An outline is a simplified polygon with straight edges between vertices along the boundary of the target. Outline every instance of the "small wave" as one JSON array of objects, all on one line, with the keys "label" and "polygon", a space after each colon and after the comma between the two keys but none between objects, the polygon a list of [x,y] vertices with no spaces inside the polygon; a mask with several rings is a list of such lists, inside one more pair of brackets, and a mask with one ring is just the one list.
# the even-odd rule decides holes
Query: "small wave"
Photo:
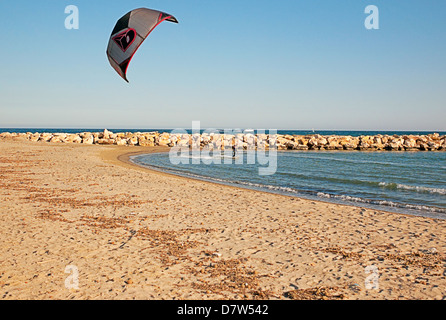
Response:
[{"label": "small wave", "polygon": [[242,181],[234,181],[215,178],[216,179],[209,179],[217,182],[248,186],[248,188],[254,188],[264,190],[266,189],[275,192],[289,194],[287,195],[294,194],[300,196],[310,196],[340,201],[344,203],[354,203],[368,205],[373,205],[382,207],[386,207],[402,209],[409,209],[426,212],[446,214],[446,209],[428,206],[405,203],[399,203],[386,200],[375,200],[357,197],[353,196],[332,194],[307,190],[300,190],[288,187],[261,184]]},{"label": "small wave", "polygon": [[393,183],[379,182],[379,186],[390,189],[397,190],[395,189],[409,190],[418,192],[423,193],[428,193],[446,195],[446,189],[440,188],[432,188],[420,186],[414,186],[401,184]]},{"label": "small wave", "polygon": [[311,191],[307,190],[299,190],[287,187],[276,186],[270,185],[264,185],[255,183],[245,182],[236,182],[239,184],[262,189],[266,189],[277,192],[282,193],[301,195],[315,195],[320,198],[342,201],[343,202],[351,202],[372,205],[403,209],[409,209],[434,213],[440,213],[445,214],[446,210],[441,208],[434,207],[421,205],[417,205],[405,203],[400,203],[384,200],[375,200],[346,195],[329,194],[329,193]]},{"label": "small wave", "polygon": [[409,209],[434,213],[440,213],[445,214],[446,210],[441,208],[419,205],[397,203],[395,202],[384,200],[374,200],[344,195],[335,195],[319,192],[317,194],[318,197],[338,200],[350,202],[360,203],[374,205],[390,207],[392,208]]}]

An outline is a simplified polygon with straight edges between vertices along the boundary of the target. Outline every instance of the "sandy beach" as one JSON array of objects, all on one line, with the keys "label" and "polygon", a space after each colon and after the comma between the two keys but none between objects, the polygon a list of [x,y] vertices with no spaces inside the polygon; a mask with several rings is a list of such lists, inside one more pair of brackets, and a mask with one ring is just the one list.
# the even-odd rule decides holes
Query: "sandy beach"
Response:
[{"label": "sandy beach", "polygon": [[136,166],[129,162],[129,154],[167,151],[162,147],[137,147],[71,144],[53,144],[6,139],[0,141],[0,299],[196,299],[200,300],[235,299],[446,299],[445,251],[446,247],[446,221],[307,200],[226,186],[169,175]]}]

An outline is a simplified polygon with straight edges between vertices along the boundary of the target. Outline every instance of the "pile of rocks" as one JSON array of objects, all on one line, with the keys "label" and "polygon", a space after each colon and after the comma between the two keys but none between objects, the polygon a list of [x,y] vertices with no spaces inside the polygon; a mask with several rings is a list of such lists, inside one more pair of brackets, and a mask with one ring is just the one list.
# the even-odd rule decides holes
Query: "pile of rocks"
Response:
[{"label": "pile of rocks", "polygon": [[446,136],[441,136],[437,133],[425,135],[404,135],[400,136],[396,135],[391,136],[387,135],[361,136],[357,137],[347,136],[337,136],[333,135],[329,136],[314,135],[306,136],[289,136],[291,135],[278,136],[278,143],[279,149],[283,147],[294,150],[371,150],[415,151],[419,150],[424,151],[435,151],[446,150]]},{"label": "pile of rocks", "polygon": [[0,139],[19,139],[55,143],[69,143],[131,146],[163,146],[172,147],[176,146],[197,148],[206,147],[213,149],[223,149],[234,144],[238,147],[245,149],[258,148],[267,149],[274,144],[280,150],[365,150],[369,151],[378,150],[405,151],[446,151],[446,136],[441,136],[437,133],[424,135],[385,135],[361,136],[357,137],[332,135],[328,136],[322,136],[318,134],[310,135],[278,135],[244,133],[232,134],[210,133],[196,134],[159,132],[127,132],[113,133],[106,129],[102,132],[84,132],[75,134],[63,133],[13,133],[5,132],[0,134]]}]

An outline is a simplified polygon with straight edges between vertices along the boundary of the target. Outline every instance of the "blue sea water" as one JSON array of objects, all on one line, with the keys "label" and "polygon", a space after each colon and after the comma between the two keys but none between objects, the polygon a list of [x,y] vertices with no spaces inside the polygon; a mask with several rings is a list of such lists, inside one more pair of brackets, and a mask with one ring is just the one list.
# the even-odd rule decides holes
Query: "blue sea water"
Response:
[{"label": "blue sea water", "polygon": [[[258,169],[263,165],[258,163],[248,164],[246,151],[243,155],[243,162],[237,165],[235,160],[210,163],[203,157],[198,156],[200,164],[194,164],[190,161],[184,161],[189,163],[173,164],[167,152],[133,157],[132,162],[154,169],[197,179],[310,199],[353,205],[394,212],[446,219],[446,152],[403,152],[319,151],[279,151],[277,155],[277,169],[274,175],[261,176]],[[191,154],[186,156],[195,157]]]},{"label": "blue sea water", "polygon": [[[282,129],[277,131],[278,134],[303,135],[317,134],[324,135],[339,135],[352,136],[354,137],[364,135],[375,135],[379,134],[386,135],[424,135],[434,133],[438,133],[441,135],[446,135],[446,132],[440,131],[353,131],[319,130],[304,130]],[[91,129],[81,128],[0,128],[0,132],[9,132],[24,133],[29,132],[34,133],[36,132],[41,133],[45,132],[50,133],[70,133],[72,134],[84,132],[103,132],[104,128],[100,129],[96,128]],[[144,129],[118,129],[106,128],[112,132],[148,132],[157,131],[161,133],[164,132],[172,132],[173,128],[152,129],[148,128]],[[183,129],[191,134],[192,130],[187,128]],[[224,129],[218,129],[222,134]],[[205,128],[200,131],[203,132]]]}]

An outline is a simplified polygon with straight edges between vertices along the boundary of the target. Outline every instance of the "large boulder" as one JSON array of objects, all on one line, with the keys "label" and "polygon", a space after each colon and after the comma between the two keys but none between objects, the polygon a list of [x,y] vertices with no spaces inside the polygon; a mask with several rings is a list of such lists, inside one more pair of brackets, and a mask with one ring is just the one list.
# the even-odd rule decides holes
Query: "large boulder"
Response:
[{"label": "large boulder", "polygon": [[154,140],[152,138],[145,135],[143,135],[138,137],[138,142],[139,146],[155,146]]},{"label": "large boulder", "polygon": [[108,139],[102,138],[97,140],[97,144],[104,145],[111,145],[115,144],[115,140],[113,139]]},{"label": "large boulder", "polygon": [[98,139],[108,139],[112,138],[109,136],[113,134],[113,132],[111,132],[106,129],[103,129],[105,130],[101,133],[100,133],[98,137],[100,138]]},{"label": "large boulder", "polygon": [[94,137],[91,133],[90,135],[86,135],[82,138],[82,142],[80,143],[85,144],[92,145],[94,142]]},{"label": "large boulder", "polygon": [[127,144],[127,139],[125,138],[117,137],[115,141],[115,144],[119,146],[126,146]]}]

